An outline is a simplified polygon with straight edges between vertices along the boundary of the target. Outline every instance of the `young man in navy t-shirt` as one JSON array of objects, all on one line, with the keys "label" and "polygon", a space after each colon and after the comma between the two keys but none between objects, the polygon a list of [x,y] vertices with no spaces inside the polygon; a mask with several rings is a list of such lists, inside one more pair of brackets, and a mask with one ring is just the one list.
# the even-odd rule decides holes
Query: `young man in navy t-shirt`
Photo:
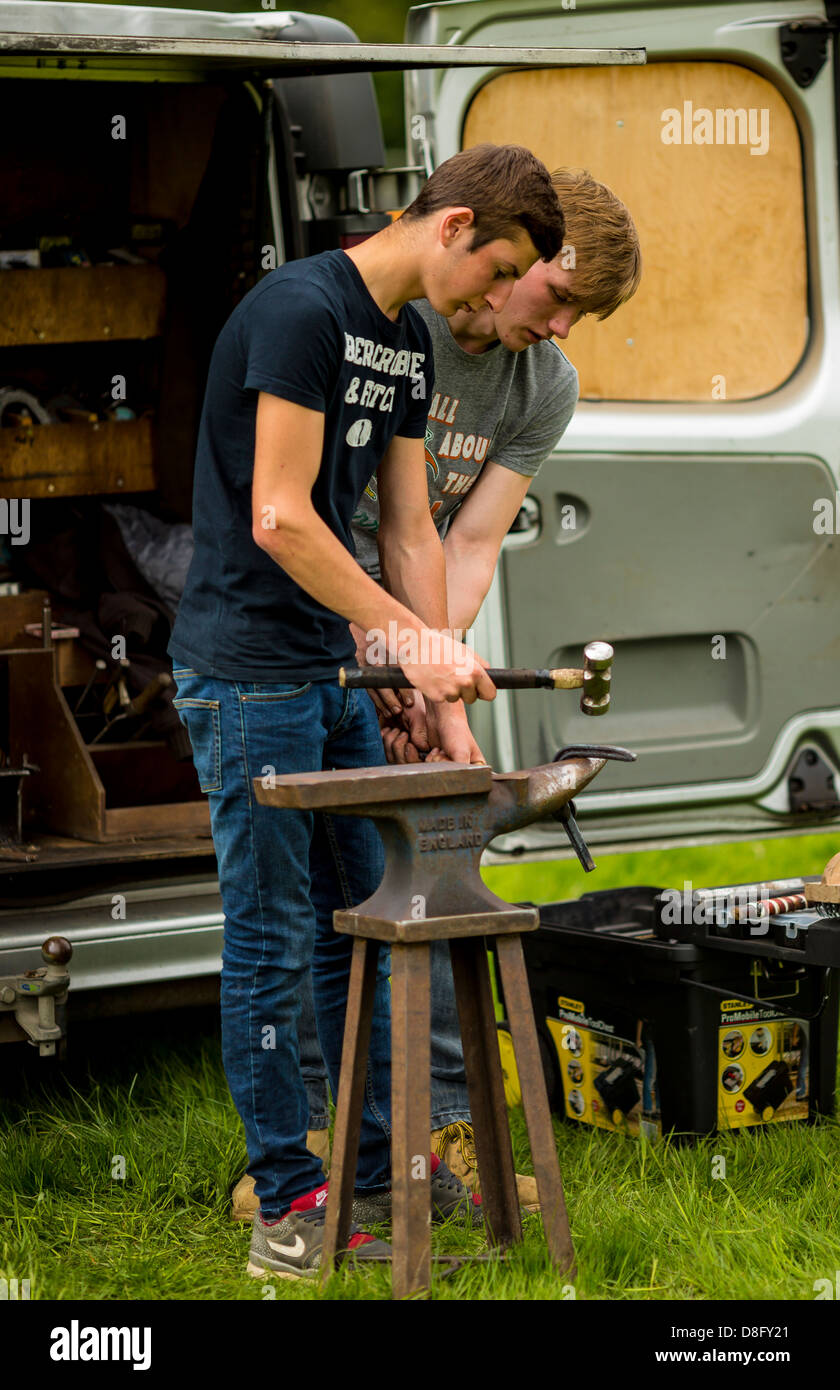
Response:
[{"label": "young man in navy t-shirt", "polygon": [[[262,1216],[255,1222],[248,1270],[313,1276],[320,1255],[326,1190],[319,1161],[305,1147],[309,1116],[297,1040],[300,983],[312,966],[318,1034],[336,1094],[352,942],[332,930],[332,911],[368,898],[382,878],[382,847],[372,823],[259,806],[251,782],[264,775],[383,764],[378,722],[367,693],[341,690],[336,671],[355,654],[347,623],[397,639],[405,675],[426,696],[439,747],[457,762],[481,761],[461,703],[496,694],[479,659],[449,636],[443,551],[428,508],[423,440],[434,371],[428,330],[408,301],[422,297],[447,316],[463,306],[501,308],[516,280],[541,256],[550,260],[562,245],[563,217],[545,167],[522,147],[478,146],[444,163],[398,221],[350,252],[333,251],[284,266],[266,276],[242,301],[221,331],[211,360],[197,448],[193,519],[195,551],[170,643],[179,712],[189,730],[200,782],[209,799],[225,919],[222,979],[222,1044],[226,1075],[245,1130]],[[390,1183],[390,1021],[387,952],[381,950],[356,1185],[360,1199],[380,1195],[384,1215]],[[385,589],[364,573],[353,557],[350,524],[359,494],[377,470],[381,511],[379,538]],[[350,1241],[356,1259],[382,1252],[382,1243],[356,1231]]]}]

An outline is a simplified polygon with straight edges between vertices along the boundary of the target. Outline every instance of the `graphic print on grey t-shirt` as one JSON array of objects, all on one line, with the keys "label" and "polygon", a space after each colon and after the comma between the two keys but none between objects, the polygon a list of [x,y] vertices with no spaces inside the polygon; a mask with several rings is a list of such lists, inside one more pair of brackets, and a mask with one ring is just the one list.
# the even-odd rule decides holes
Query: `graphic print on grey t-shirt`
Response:
[{"label": "graphic print on grey t-shirt", "polygon": [[[412,301],[428,326],[433,344],[435,389],[430,404],[424,445],[431,512],[441,537],[488,460],[526,476],[535,476],[563,433],[578,401],[577,371],[553,341],[545,341],[514,354],[499,343],[480,355],[466,352],[455,342],[446,319],[436,313],[425,300]],[[379,579],[379,561],[376,535],[380,521],[376,476],[371,478],[358,503],[351,528],[358,562],[373,576]]]}]

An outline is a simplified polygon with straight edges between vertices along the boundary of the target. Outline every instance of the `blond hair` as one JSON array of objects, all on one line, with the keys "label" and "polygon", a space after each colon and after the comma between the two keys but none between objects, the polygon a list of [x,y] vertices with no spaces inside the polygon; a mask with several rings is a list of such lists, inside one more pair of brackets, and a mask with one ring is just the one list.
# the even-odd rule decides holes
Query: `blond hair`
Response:
[{"label": "blond hair", "polygon": [[607,186],[593,178],[588,171],[562,167],[551,173],[551,181],[563,209],[566,224],[565,245],[560,254],[565,266],[570,247],[574,252],[574,264],[566,267],[575,273],[569,292],[586,313],[605,319],[636,292],[641,279],[642,261],[638,234],[628,209]]}]

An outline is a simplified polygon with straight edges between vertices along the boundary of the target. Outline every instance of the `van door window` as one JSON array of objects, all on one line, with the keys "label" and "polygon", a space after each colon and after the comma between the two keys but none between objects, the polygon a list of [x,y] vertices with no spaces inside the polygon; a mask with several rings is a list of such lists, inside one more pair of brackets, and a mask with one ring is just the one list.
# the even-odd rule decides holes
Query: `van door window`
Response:
[{"label": "van door window", "polygon": [[467,113],[462,145],[504,140],[526,144],[551,168],[569,164],[589,169],[630,207],[641,239],[645,273],[638,294],[609,321],[585,321],[575,328],[572,346],[583,398],[643,401],[734,401],[765,395],[782,385],[801,361],[807,342],[807,274],[802,162],[797,126],[787,101],[770,81],[741,65],[707,62],[657,62],[644,67],[547,70],[501,74],[480,88]]}]

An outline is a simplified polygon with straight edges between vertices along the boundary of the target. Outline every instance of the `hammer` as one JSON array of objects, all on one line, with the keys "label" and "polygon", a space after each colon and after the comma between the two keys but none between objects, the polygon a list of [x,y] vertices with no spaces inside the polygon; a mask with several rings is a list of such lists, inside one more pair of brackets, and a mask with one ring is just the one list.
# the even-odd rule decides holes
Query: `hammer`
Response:
[{"label": "hammer", "polygon": [[826,866],[820,883],[806,882],[804,893],[808,906],[824,917],[840,918],[840,852],[831,858]]},{"label": "hammer", "polygon": [[[534,688],[557,689],[583,689],[580,704],[581,711],[588,715],[601,715],[607,712],[610,702],[611,666],[614,654],[613,646],[603,641],[592,641],[584,647],[584,669],[568,668],[549,669],[489,668],[487,674],[498,689],[527,689]],[[397,689],[412,687],[398,664],[358,668],[339,668],[339,683],[342,688]]]},{"label": "hammer", "polygon": [[143,714],[148,706],[166,689],[172,684],[172,677],[165,671],[157,674],[147,684],[134,699],[127,699],[121,711],[110,718],[99,732],[91,741],[91,746],[99,741],[116,723],[129,718],[135,718]]}]

